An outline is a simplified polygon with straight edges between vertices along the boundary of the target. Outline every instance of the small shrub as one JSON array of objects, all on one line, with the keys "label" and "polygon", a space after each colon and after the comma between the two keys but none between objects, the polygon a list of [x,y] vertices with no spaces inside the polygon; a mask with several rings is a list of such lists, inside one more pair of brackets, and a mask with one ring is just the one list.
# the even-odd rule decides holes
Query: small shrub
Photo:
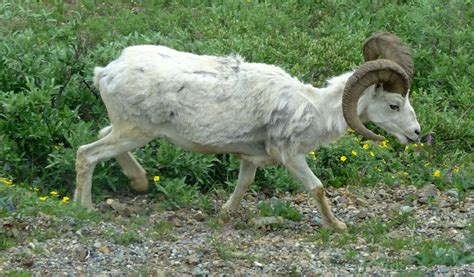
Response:
[{"label": "small shrub", "polygon": [[473,263],[474,261],[474,255],[472,252],[463,250],[456,244],[451,243],[443,241],[426,241],[421,247],[420,253],[414,256],[413,259],[414,263],[418,265],[430,266],[437,265],[443,265],[452,266]]},{"label": "small shrub", "polygon": [[299,211],[292,207],[289,202],[284,202],[278,199],[271,199],[273,200],[258,203],[257,207],[259,211],[260,216],[267,217],[272,217],[279,216],[289,220],[295,221],[299,221],[302,219],[302,215]]}]

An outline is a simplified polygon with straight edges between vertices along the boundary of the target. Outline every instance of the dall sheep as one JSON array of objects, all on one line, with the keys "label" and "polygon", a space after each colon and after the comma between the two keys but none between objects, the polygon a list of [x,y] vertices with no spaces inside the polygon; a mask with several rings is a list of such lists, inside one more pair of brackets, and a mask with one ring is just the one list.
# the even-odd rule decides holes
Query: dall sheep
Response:
[{"label": "dall sheep", "polygon": [[396,35],[388,33],[377,33],[365,41],[363,49],[365,62],[355,70],[330,79],[326,88],[317,88],[303,83],[292,77],[280,68],[272,65],[246,62],[238,56],[221,57],[197,55],[178,51],[162,46],[142,45],[125,48],[120,57],[105,67],[96,67],[94,71],[94,84],[99,90],[107,109],[111,125],[101,130],[97,141],[80,147],[77,152],[77,185],[74,198],[87,208],[92,208],[91,194],[92,178],[95,165],[100,161],[116,158],[136,191],[145,191],[149,187],[144,169],[128,151],[140,147],[157,138],[164,137],[176,145],[188,150],[203,153],[233,153],[241,159],[239,176],[235,190],[221,210],[226,213],[237,209],[245,191],[253,181],[257,167],[268,164],[279,164],[285,167],[302,182],[310,195],[315,199],[324,225],[335,230],[344,230],[346,226],[334,216],[326,198],[322,183],[308,167],[305,156],[309,151],[336,140],[351,128],[368,139],[380,141],[384,138],[371,132],[361,123],[371,121],[405,144],[419,139],[420,127],[408,98],[414,65],[409,50]]}]

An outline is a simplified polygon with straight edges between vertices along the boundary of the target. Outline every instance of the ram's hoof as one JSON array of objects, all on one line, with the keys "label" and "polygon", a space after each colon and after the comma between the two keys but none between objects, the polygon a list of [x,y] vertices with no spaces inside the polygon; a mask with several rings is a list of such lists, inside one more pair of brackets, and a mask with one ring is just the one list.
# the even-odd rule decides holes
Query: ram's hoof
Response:
[{"label": "ram's hoof", "polygon": [[336,232],[343,232],[347,230],[347,228],[346,224],[341,221],[337,219],[335,219],[331,222],[327,222],[323,223],[323,225],[324,227]]},{"label": "ram's hoof", "polygon": [[149,186],[148,181],[145,177],[145,179],[141,178],[136,178],[138,179],[134,179],[130,180],[130,185],[136,193],[147,193]]}]

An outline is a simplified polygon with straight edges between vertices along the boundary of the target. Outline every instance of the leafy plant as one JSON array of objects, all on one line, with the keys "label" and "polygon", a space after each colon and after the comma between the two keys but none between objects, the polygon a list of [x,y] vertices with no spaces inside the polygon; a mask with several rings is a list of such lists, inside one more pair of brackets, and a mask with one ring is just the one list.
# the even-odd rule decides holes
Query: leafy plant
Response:
[{"label": "leafy plant", "polygon": [[[399,1],[381,4],[366,0],[354,4],[347,0],[307,4],[303,1],[287,1],[277,4],[271,1],[232,1],[212,4],[207,1],[128,1],[119,4],[106,1],[98,5],[93,1],[81,1],[81,5],[62,2],[52,4],[30,1],[12,4],[8,1],[0,4],[0,104],[0,174],[28,187],[38,188],[43,194],[52,190],[71,195],[75,185],[75,157],[78,146],[94,141],[100,129],[110,124],[98,91],[90,82],[94,66],[103,66],[118,56],[124,47],[136,44],[161,44],[181,50],[202,54],[225,55],[237,52],[249,61],[276,64],[305,82],[321,87],[328,78],[352,69],[363,61],[359,46],[367,36],[376,31],[390,31],[399,35],[411,48],[415,64],[415,74],[410,95],[424,134],[422,142],[405,147],[394,142],[394,138],[379,129],[389,140],[388,148],[360,140],[351,132],[336,143],[317,150],[315,155],[308,155],[311,168],[324,184],[337,187],[349,185],[374,185],[378,183],[422,186],[432,183],[441,188],[457,188],[461,198],[474,187],[472,144],[474,138],[472,96],[474,55],[470,52],[474,34],[469,25],[474,9],[471,1]],[[197,191],[207,194],[217,189],[231,190],[238,173],[238,161],[229,155],[214,156],[186,152],[163,140],[158,140],[133,152],[150,175],[159,175],[168,180],[179,179],[196,187]],[[93,195],[100,200],[111,192],[128,191],[127,180],[114,161],[97,165],[94,175]],[[254,189],[297,192],[302,190],[301,184],[284,169],[277,167],[258,170]]]},{"label": "leafy plant", "polygon": [[436,265],[443,265],[452,266],[473,263],[474,261],[474,254],[471,252],[462,250],[458,245],[450,243],[443,241],[427,241],[421,248],[420,253],[413,257],[414,261],[417,265],[431,266]]},{"label": "leafy plant", "polygon": [[299,221],[302,219],[302,215],[299,211],[292,207],[289,202],[284,202],[278,199],[271,199],[270,201],[262,202],[258,202],[257,206],[260,215],[264,217],[276,216],[280,216],[287,219],[294,221]]}]

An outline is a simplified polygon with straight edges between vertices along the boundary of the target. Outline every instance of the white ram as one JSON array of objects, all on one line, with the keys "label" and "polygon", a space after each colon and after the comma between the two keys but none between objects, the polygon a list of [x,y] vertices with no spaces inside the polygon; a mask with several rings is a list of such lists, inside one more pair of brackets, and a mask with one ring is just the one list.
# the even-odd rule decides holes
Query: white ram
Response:
[{"label": "white ram", "polygon": [[98,141],[80,147],[77,152],[77,185],[74,199],[92,209],[91,190],[94,167],[98,162],[116,157],[135,190],[143,191],[149,188],[145,171],[128,151],[140,147],[157,138],[164,137],[176,145],[188,150],[205,153],[233,153],[241,159],[239,178],[234,192],[223,207],[223,212],[227,213],[237,209],[245,191],[253,181],[257,167],[266,164],[281,164],[303,183],[308,192],[315,200],[325,226],[337,230],[344,230],[346,225],[333,215],[325,195],[322,183],[312,172],[306,163],[305,156],[309,151],[334,141],[344,134],[349,127],[369,139],[378,140],[384,139],[364,127],[362,122],[371,121],[396,137],[402,143],[417,140],[421,131],[408,97],[408,92],[412,77],[413,64],[409,51],[396,36],[389,33],[377,33],[366,41],[363,48],[366,62],[356,70],[331,79],[326,88],[315,88],[292,77],[280,68],[272,65],[246,62],[237,56],[222,57],[202,56],[181,52],[161,46],[141,45],[126,48],[118,59],[103,67],[95,68],[94,84],[99,89],[112,125],[101,130]]}]

